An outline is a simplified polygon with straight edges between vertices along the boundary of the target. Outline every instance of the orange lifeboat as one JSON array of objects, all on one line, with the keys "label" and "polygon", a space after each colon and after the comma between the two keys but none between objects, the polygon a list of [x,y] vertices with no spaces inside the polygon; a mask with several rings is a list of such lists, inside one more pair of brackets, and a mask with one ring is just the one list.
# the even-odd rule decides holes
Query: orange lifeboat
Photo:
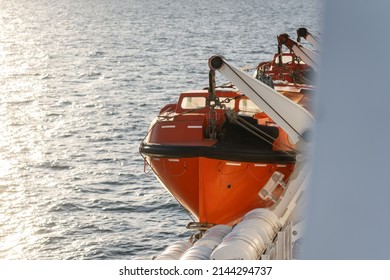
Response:
[{"label": "orange lifeboat", "polygon": [[[140,153],[164,187],[176,198],[178,202],[195,216],[199,224],[208,225],[220,224],[233,225],[242,218],[245,213],[256,208],[271,208],[283,194],[295,164],[297,152],[285,131],[280,127],[259,107],[233,85],[215,87],[214,72],[210,70],[210,87],[206,89],[181,93],[177,103],[164,106],[157,117],[152,123],[148,133],[140,146]],[[303,81],[310,67],[304,63],[292,52],[276,54],[272,61],[259,64],[255,74],[257,79],[269,79],[276,90],[300,105],[307,106],[313,87]]]}]

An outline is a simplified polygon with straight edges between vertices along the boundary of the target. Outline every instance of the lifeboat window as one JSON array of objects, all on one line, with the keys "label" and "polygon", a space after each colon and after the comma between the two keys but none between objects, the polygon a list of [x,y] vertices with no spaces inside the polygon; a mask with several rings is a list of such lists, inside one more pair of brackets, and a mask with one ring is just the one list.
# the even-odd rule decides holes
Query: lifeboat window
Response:
[{"label": "lifeboat window", "polygon": [[263,112],[254,102],[248,99],[242,99],[241,101],[240,99],[239,107],[240,113],[246,115],[251,115]]},{"label": "lifeboat window", "polygon": [[[293,61],[293,56],[291,55],[283,55],[282,58],[282,62],[285,64],[292,63],[292,62],[296,63],[297,62]],[[299,59],[299,64],[305,64],[304,61],[300,60]]]},{"label": "lifeboat window", "polygon": [[286,64],[289,63],[290,63],[294,60],[293,59],[291,55],[283,55],[282,58],[282,62]]},{"label": "lifeboat window", "polygon": [[195,109],[202,108],[206,106],[206,101],[205,97],[184,97],[182,100],[181,107],[184,109]]}]

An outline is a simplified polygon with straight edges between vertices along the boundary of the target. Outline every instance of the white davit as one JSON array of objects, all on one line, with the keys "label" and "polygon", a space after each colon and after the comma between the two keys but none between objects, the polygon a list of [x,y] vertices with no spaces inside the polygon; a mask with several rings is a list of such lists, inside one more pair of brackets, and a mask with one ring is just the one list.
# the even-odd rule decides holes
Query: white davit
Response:
[{"label": "white davit", "polygon": [[250,76],[238,68],[230,64],[221,56],[214,56],[209,59],[209,67],[213,70],[217,70],[220,72],[247,96],[287,133],[290,137],[293,143],[297,143],[301,139],[305,139],[305,134],[310,132],[314,123],[314,118],[306,109],[279,93],[275,90],[262,82]]}]

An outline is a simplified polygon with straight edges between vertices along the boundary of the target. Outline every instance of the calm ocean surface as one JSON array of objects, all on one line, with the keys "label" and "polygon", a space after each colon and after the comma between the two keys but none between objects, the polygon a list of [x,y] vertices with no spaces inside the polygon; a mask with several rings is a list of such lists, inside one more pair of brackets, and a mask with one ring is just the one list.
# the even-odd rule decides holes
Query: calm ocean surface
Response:
[{"label": "calm ocean surface", "polygon": [[164,104],[174,102],[181,91],[206,87],[208,82],[207,60],[211,55],[221,54],[237,66],[255,66],[259,61],[270,58],[276,50],[276,35],[287,32],[295,40],[297,27],[305,26],[314,34],[320,34],[322,1],[318,0],[217,0],[213,1],[155,0],[64,0],[60,1],[38,0],[0,0],[0,259],[130,259],[141,256],[157,254],[172,242],[185,239],[193,233],[184,227],[192,219],[165,190],[151,173],[144,172],[143,160],[138,151],[139,144],[147,132],[150,123]]}]

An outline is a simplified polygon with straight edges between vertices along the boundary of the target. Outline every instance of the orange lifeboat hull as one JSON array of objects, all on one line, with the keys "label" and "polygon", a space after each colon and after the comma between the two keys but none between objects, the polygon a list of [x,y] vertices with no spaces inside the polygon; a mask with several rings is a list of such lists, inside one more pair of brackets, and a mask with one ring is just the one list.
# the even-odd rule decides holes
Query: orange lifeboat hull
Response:
[{"label": "orange lifeboat hull", "polygon": [[263,199],[260,195],[261,190],[275,171],[281,172],[286,179],[291,173],[294,167],[294,163],[277,164],[279,163],[264,163],[242,162],[215,159],[202,157],[184,158],[167,158],[149,157],[150,164],[159,179],[171,194],[188,210],[197,217],[200,223],[211,224],[233,224],[239,220],[243,215],[252,209],[257,208],[266,208],[273,205],[275,199],[280,197],[284,190],[280,184],[273,192],[273,199]]}]

